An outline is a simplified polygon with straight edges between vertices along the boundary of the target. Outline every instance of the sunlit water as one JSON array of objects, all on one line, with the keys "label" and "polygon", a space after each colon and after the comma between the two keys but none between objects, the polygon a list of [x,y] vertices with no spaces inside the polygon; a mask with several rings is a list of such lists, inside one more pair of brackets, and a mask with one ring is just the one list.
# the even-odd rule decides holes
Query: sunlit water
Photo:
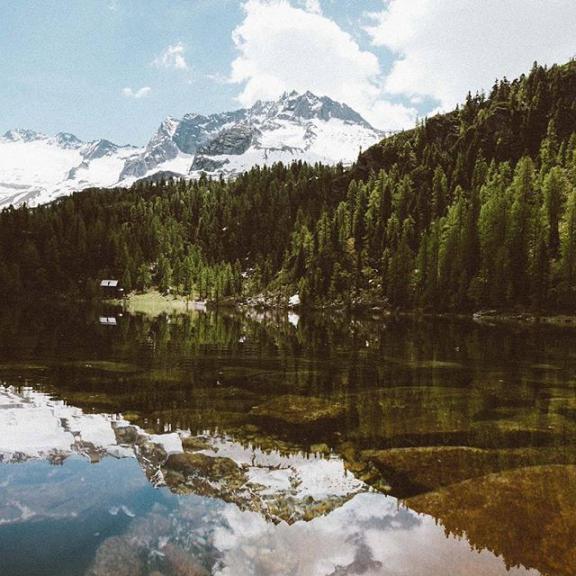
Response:
[{"label": "sunlit water", "polygon": [[0,575],[5,576],[185,576],[207,574],[234,576],[338,576],[347,575],[422,576],[575,575],[576,566],[576,335],[570,332],[485,326],[464,321],[354,320],[336,316],[291,317],[222,312],[151,318],[108,311],[57,308],[47,311],[13,309],[0,311]]}]

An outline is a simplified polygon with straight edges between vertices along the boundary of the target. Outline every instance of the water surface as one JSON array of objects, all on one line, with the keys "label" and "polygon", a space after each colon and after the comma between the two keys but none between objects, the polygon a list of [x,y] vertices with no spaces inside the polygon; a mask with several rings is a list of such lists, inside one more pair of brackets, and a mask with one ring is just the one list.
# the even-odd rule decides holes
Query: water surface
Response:
[{"label": "water surface", "polygon": [[201,312],[169,317],[130,316],[119,311],[60,307],[49,310],[13,309],[0,311],[0,563],[2,576],[67,576],[294,575],[471,576],[528,575],[567,576],[576,574],[576,336],[571,332],[486,326],[468,322],[363,319]]}]

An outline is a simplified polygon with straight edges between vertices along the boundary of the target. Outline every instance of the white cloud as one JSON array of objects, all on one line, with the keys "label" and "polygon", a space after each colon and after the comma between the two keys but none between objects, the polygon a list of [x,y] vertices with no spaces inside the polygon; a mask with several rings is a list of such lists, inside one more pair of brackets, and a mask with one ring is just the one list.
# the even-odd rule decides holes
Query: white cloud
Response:
[{"label": "white cloud", "polygon": [[244,3],[245,19],[233,32],[233,40],[238,53],[232,64],[231,81],[244,85],[238,99],[244,105],[250,105],[259,99],[274,99],[286,91],[295,90],[302,92],[309,90],[319,95],[326,95],[351,106],[377,127],[388,129],[413,126],[417,110],[398,104],[393,104],[382,97],[382,81],[380,65],[375,54],[361,49],[353,37],[340,28],[335,22],[320,14],[295,7],[287,0],[248,0]]},{"label": "white cloud", "polygon": [[322,14],[322,9],[320,0],[300,0],[299,3],[309,12],[317,14]]},{"label": "white cloud", "polygon": [[151,93],[152,87],[146,86],[137,90],[131,89],[133,88],[127,87],[123,88],[121,92],[122,96],[128,98],[137,99],[141,99],[146,97]]},{"label": "white cloud", "polygon": [[153,60],[152,65],[158,68],[181,70],[189,70],[189,66],[184,55],[186,50],[184,45],[180,42],[169,46],[158,56]]},{"label": "white cloud", "polygon": [[215,84],[224,85],[229,83],[229,79],[226,75],[219,72],[214,72],[216,73],[211,73],[206,75],[206,78],[211,81],[215,83]]},{"label": "white cloud", "polygon": [[463,100],[468,91],[489,90],[496,79],[505,76],[512,79],[529,70],[535,59],[542,64],[561,63],[576,55],[575,31],[576,7],[575,0],[436,0],[383,0],[383,11],[373,15],[373,24],[367,28],[375,45],[386,47],[395,53],[396,59],[384,85],[386,91],[407,96],[430,96],[438,100],[444,108],[452,107]]}]

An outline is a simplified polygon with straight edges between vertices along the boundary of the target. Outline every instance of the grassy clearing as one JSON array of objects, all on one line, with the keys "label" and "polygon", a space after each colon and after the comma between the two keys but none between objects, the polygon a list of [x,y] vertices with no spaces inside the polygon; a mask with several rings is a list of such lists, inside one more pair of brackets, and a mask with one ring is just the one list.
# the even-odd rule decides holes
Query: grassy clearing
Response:
[{"label": "grassy clearing", "polygon": [[170,295],[163,295],[157,291],[152,291],[142,294],[130,294],[125,301],[125,306],[127,311],[133,313],[141,313],[154,316],[164,314],[194,312],[198,310],[200,306],[198,302],[190,301],[182,297]]}]

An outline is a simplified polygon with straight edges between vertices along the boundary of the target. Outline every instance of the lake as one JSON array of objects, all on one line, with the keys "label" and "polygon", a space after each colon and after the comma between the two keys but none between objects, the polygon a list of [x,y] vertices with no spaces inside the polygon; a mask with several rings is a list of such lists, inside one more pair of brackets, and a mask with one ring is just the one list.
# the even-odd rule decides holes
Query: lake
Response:
[{"label": "lake", "polygon": [[309,315],[195,311],[186,315],[149,317],[108,309],[54,307],[0,309],[0,575],[5,576],[256,576],[480,576],[517,575],[574,576],[576,565],[576,333],[562,330],[493,326],[466,321],[395,319],[351,319],[340,314]]}]

